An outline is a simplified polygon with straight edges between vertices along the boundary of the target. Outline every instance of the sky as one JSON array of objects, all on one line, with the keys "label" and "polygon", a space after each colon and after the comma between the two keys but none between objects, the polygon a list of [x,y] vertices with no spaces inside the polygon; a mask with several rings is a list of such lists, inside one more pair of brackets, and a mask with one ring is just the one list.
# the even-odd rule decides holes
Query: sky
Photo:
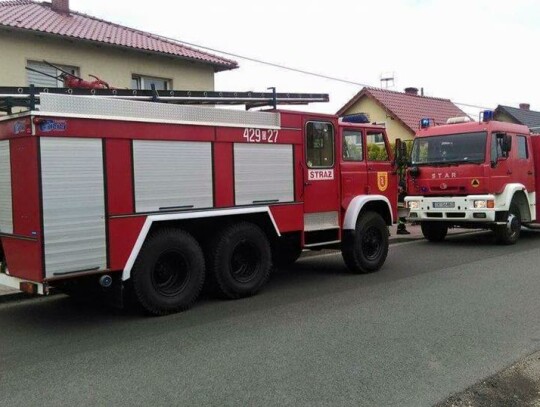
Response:
[{"label": "sky", "polygon": [[499,104],[518,107],[519,103],[530,103],[532,110],[540,111],[540,64],[535,61],[540,39],[540,3],[536,0],[332,0],[291,0],[287,1],[209,0],[188,1],[160,0],[145,1],[111,0],[70,0],[71,9],[124,25],[189,43],[353,82],[349,84],[283,70],[225,55],[239,63],[240,69],[216,74],[215,89],[225,91],[263,91],[272,86],[283,92],[330,93],[330,103],[312,105],[303,109],[333,114],[366,85],[381,87],[380,76],[394,76],[394,83],[389,89],[399,91],[411,86],[423,89],[425,95],[450,99],[469,114],[477,116],[480,109],[468,107],[464,104],[494,109]]}]

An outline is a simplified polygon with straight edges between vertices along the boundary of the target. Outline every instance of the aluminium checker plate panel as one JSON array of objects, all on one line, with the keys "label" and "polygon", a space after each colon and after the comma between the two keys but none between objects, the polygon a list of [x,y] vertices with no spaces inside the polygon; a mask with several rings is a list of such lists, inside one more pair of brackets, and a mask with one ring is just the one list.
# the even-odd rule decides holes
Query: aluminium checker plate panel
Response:
[{"label": "aluminium checker plate panel", "polygon": [[42,93],[40,97],[40,111],[43,113],[101,119],[187,124],[198,125],[212,125],[230,127],[246,127],[276,129],[280,129],[280,114],[273,112],[247,111],[220,108],[178,105],[163,103],[126,100],[115,97],[85,96],[62,95]]},{"label": "aluminium checker plate panel", "polygon": [[339,228],[339,215],[337,211],[332,211],[330,212],[326,212],[306,213],[304,216],[304,231],[308,232],[315,231],[333,229]]}]

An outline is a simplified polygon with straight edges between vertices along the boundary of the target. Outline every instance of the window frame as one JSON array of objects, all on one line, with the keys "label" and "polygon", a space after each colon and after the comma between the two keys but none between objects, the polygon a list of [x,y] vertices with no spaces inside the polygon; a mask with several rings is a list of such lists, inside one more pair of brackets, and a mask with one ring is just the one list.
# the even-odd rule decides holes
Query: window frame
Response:
[{"label": "window frame", "polygon": [[[524,160],[528,160],[529,158],[529,150],[527,141],[527,137],[524,135],[518,134],[517,136],[516,134],[517,142],[517,159]],[[525,152],[525,157],[521,157],[520,154],[520,140],[524,140]]]},{"label": "window frame", "polygon": [[[378,131],[373,129],[365,131],[365,143],[366,141],[365,147],[366,161],[373,162],[383,162],[387,163],[392,161],[391,149],[388,143],[388,139],[385,131],[382,130]],[[369,149],[368,136],[377,134],[381,134],[383,137],[383,142],[387,157],[386,159],[382,160],[373,160],[369,158]],[[374,144],[379,145],[376,141]]]},{"label": "window frame", "polygon": [[[480,164],[485,162],[488,155],[491,156],[490,150],[488,150],[489,136],[489,132],[485,130],[476,131],[461,133],[454,133],[442,134],[424,137],[418,137],[414,139],[410,157],[411,164],[416,166],[440,164],[444,164],[446,162],[458,162],[462,164],[471,162]],[[485,138],[484,144],[482,150],[477,150],[483,154],[482,160],[477,159],[473,160],[443,160],[438,156],[439,160],[427,160],[430,156],[430,154],[437,146],[435,145],[430,148],[429,143],[433,140],[438,140],[440,144],[439,149],[443,143],[453,143],[457,142],[451,138],[455,137],[464,137],[467,136],[471,137],[480,136]],[[427,150],[426,161],[420,162],[420,142],[424,142],[428,143]],[[442,138],[449,138],[446,140],[442,140]],[[495,132],[490,133],[495,135]]]},{"label": "window frame", "polygon": [[[56,69],[56,75],[62,74],[61,71],[46,64],[44,62],[33,59],[26,59],[26,63],[25,67],[29,67],[37,70],[44,69]],[[80,66],[57,63],[50,63],[55,66],[65,71],[70,72],[72,76],[80,77],[81,70]],[[29,78],[29,71],[27,71],[26,76],[26,83],[29,85],[34,85],[38,87],[52,87],[49,85],[44,86],[41,84],[30,83]],[[56,87],[64,87],[64,83],[62,80],[56,79]],[[50,80],[54,80],[51,77]]]},{"label": "window frame", "polygon": [[[156,76],[146,75],[142,74],[132,73],[131,78],[131,84],[133,84],[133,81],[137,81],[139,85],[139,87],[135,89],[138,90],[148,90],[152,88],[145,89],[145,79],[148,80],[160,80],[164,81],[166,89],[163,90],[171,90],[172,88],[172,80],[173,79]],[[160,90],[162,89],[158,89],[156,90]]]},{"label": "window frame", "polygon": [[[361,162],[365,161],[365,152],[364,137],[364,133],[362,130],[358,129],[349,129],[347,128],[342,130],[342,153],[341,155],[342,161],[347,162]],[[346,136],[345,132],[355,133],[359,133],[357,134],[360,135],[355,137],[360,137],[360,141],[361,149],[360,159],[345,158],[344,153],[344,145]]]},{"label": "window frame", "polygon": [[[304,160],[305,164],[308,169],[327,169],[334,168],[336,164],[336,157],[335,159],[336,153],[335,143],[336,135],[335,128],[334,124],[330,121],[326,120],[309,120],[305,122],[304,133],[304,145],[305,143],[304,152],[305,158]],[[308,126],[312,123],[321,123],[330,125],[332,132],[331,136],[332,140],[331,144],[332,146],[332,165],[326,166],[309,166],[308,163]]]},{"label": "window frame", "polygon": [[[501,143],[503,139],[496,136],[499,134],[510,136],[511,140],[514,139],[515,135],[506,133],[503,133],[499,131],[492,131],[491,136],[490,155],[490,159],[492,163],[501,160],[510,158],[512,151],[508,152],[503,152]],[[494,151],[493,150],[495,146],[495,156],[493,155]]]}]

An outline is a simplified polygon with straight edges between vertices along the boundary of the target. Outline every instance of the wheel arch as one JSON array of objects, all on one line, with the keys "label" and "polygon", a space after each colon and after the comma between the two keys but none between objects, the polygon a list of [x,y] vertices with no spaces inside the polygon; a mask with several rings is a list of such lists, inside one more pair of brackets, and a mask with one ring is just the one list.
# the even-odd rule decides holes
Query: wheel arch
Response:
[{"label": "wheel arch", "polygon": [[505,209],[510,210],[511,203],[513,203],[519,208],[521,220],[524,224],[532,221],[531,210],[531,204],[528,193],[524,185],[520,184],[508,184],[505,188],[503,195],[505,197],[504,201]]},{"label": "wheel arch", "polygon": [[270,238],[282,236],[273,217],[269,207],[252,207],[250,208],[241,208],[178,213],[170,214],[160,214],[148,216],[145,221],[122,272],[122,282],[130,279],[133,266],[141,250],[143,245],[151,231],[163,227],[176,227],[181,228],[194,235],[197,240],[200,240],[204,232],[208,228],[201,228],[201,225],[211,225],[213,231],[221,225],[227,224],[233,221],[249,221],[259,226]]},{"label": "wheel arch", "polygon": [[388,226],[392,225],[394,221],[390,201],[385,195],[359,195],[352,199],[346,211],[343,224],[343,229],[350,230],[355,230],[357,220],[360,214],[366,211],[372,211],[380,214]]}]

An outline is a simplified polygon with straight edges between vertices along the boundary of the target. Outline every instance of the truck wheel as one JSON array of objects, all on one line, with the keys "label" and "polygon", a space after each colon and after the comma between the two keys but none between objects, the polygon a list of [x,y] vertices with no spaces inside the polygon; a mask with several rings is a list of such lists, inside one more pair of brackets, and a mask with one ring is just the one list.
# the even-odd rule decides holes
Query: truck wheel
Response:
[{"label": "truck wheel", "polygon": [[168,228],[159,230],[151,235],[145,243],[133,268],[132,275],[132,285],[135,298],[145,311],[154,315],[162,315],[188,309],[195,301],[199,295],[203,285],[205,276],[205,269],[203,253],[197,241],[187,232],[177,229]]},{"label": "truck wheel", "polygon": [[357,221],[355,231],[353,235],[345,239],[342,245],[342,256],[349,270],[355,273],[367,273],[376,271],[380,269],[384,263],[388,253],[389,243],[388,230],[385,221],[378,213],[372,212],[367,212],[361,215]]},{"label": "truck wheel", "polygon": [[433,242],[440,242],[444,240],[446,236],[448,231],[448,227],[445,223],[439,222],[421,222],[421,230],[424,236],[428,241]]},{"label": "truck wheel", "polygon": [[496,227],[495,230],[496,241],[500,244],[509,245],[515,244],[519,238],[521,230],[521,218],[519,209],[516,204],[512,203],[508,212],[507,222],[506,225]]},{"label": "truck wheel", "polygon": [[258,292],[268,279],[272,265],[270,244],[264,232],[256,225],[246,222],[242,222],[227,226],[217,235],[208,254],[208,274],[213,286],[221,297],[229,299],[236,299],[251,296]]}]

